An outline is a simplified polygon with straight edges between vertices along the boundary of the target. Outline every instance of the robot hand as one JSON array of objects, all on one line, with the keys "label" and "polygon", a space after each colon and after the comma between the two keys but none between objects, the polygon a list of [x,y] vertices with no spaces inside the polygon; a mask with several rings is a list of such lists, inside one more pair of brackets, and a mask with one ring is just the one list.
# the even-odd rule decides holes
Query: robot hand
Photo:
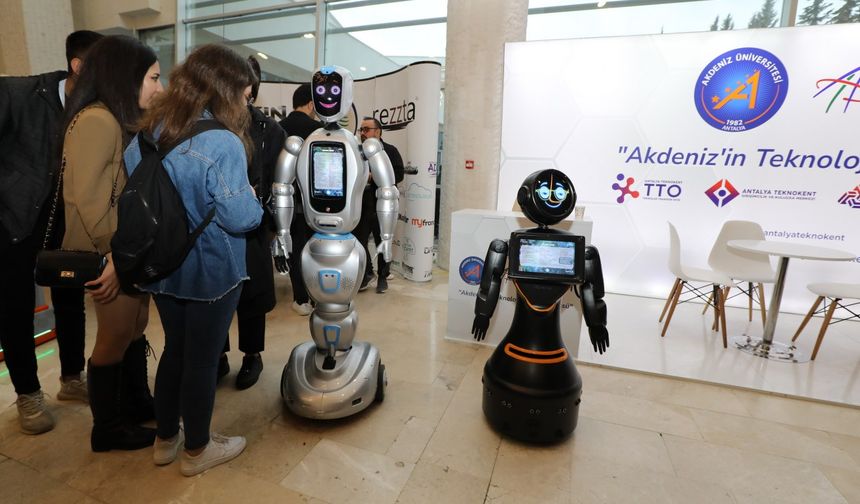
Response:
[{"label": "robot hand", "polygon": [[276,236],[272,243],[272,255],[274,259],[274,263],[277,270],[282,276],[289,272],[289,267],[287,259],[290,254],[292,248],[291,237],[287,234],[280,236]]},{"label": "robot hand", "polygon": [[590,337],[594,350],[602,354],[606,351],[609,346],[609,336],[607,328],[603,326],[588,327]]},{"label": "robot hand", "polygon": [[391,262],[392,254],[391,248],[392,246],[392,239],[383,239],[377,249],[377,254],[381,254],[385,262]]},{"label": "robot hand", "polygon": [[485,315],[477,314],[474,319],[472,328],[471,332],[473,336],[476,341],[482,341],[485,337],[487,333],[490,320],[490,317]]}]

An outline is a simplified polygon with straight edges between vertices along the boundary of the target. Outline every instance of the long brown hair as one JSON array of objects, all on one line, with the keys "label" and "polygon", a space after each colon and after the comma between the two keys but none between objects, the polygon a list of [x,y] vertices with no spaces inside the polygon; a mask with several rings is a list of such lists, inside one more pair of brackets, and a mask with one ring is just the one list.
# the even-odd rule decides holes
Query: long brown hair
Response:
[{"label": "long brown hair", "polygon": [[169,86],[166,91],[156,96],[152,105],[145,113],[140,127],[151,133],[160,127],[159,146],[173,145],[179,139],[188,135],[206,109],[222,124],[241,139],[248,159],[254,149],[247,133],[250,117],[242,92],[254,81],[248,62],[235,52],[223,45],[209,44],[195,49],[183,63],[171,70]]}]

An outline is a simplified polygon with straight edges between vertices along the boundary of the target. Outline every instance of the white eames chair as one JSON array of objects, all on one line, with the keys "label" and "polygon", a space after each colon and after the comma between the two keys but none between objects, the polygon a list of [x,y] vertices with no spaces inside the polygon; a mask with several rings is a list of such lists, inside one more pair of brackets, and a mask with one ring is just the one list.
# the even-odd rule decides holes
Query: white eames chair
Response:
[{"label": "white eames chair", "polygon": [[[752,322],[754,294],[757,294],[763,326],[766,322],[766,312],[764,290],[763,283],[775,283],[776,273],[770,262],[770,258],[766,255],[740,251],[729,248],[727,244],[732,240],[765,240],[765,235],[760,225],[754,222],[734,220],[725,222],[713,246],[708,259],[708,263],[711,268],[728,276],[734,281],[729,286],[738,287],[740,291],[748,297],[748,308],[749,320]],[[727,289],[725,293],[725,300],[729,299]]]},{"label": "white eames chair", "polygon": [[[821,313],[825,314],[810,360],[815,360],[827,329],[832,324],[860,317],[860,313],[854,312],[851,308],[860,304],[859,300],[846,305],[843,300],[847,299],[860,300],[860,288],[860,284],[834,283],[813,283],[806,287],[818,297],[800,325],[792,339],[793,343],[799,336],[813,315]],[[846,310],[850,316],[833,321],[834,312],[837,307]],[[821,310],[815,311],[825,298],[827,300]]]},{"label": "white eames chair", "polygon": [[[731,278],[726,274],[708,269],[686,266],[681,263],[681,243],[677,230],[671,222],[669,223],[670,241],[669,268],[676,278],[659,320],[661,322],[667,317],[660,336],[665,336],[675,309],[678,304],[699,298],[715,308],[714,330],[721,330],[724,349],[727,347],[727,340],[725,320],[723,288],[731,284]],[[710,299],[703,289],[707,286],[702,284],[710,284],[711,290]],[[686,299],[681,299],[681,295],[691,295]]]}]

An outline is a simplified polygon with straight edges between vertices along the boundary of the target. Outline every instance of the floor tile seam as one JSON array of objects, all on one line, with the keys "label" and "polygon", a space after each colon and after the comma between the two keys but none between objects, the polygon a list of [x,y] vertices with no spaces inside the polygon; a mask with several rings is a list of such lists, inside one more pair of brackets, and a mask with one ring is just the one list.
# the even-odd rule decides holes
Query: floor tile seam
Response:
[{"label": "floor tile seam", "polygon": [[[824,476],[830,484],[836,491],[840,495],[845,499],[846,503],[852,502],[848,495],[843,492],[839,488],[831,479],[827,472],[820,469],[819,470]],[[857,473],[858,479],[860,479],[860,471],[852,471]],[[834,468],[838,470],[850,471],[846,469]]]},{"label": "floor tile seam", "polygon": [[704,438],[699,430],[699,426],[694,423],[695,426],[700,438],[694,438],[679,434],[664,431],[664,430],[651,429],[639,426],[634,426],[600,418],[581,413],[580,416],[588,419],[602,422],[617,426],[645,431],[658,434],[662,436],[667,435],[671,435],[685,439],[697,441],[704,441]]},{"label": "floor tile seam", "polygon": [[7,460],[0,462],[0,469],[4,463],[17,463],[33,471],[41,478],[46,478],[63,487],[85,496],[92,498],[97,501],[104,502],[92,496],[91,496],[89,492],[85,492],[70,485],[66,482],[58,479],[55,477],[24,461],[19,460],[12,457],[8,457]]},{"label": "floor tile seam", "polygon": [[[827,400],[801,396],[791,394],[760,389],[751,388],[737,385],[715,382],[689,377],[664,374],[643,370],[620,367],[615,365],[605,364],[576,360],[576,365],[599,368],[629,374],[637,374],[659,378],[666,380],[691,383],[726,389],[732,392],[741,392],[754,394],[774,398],[807,402],[851,410],[860,410],[860,404],[841,403]],[[741,404],[746,410],[746,405]]]},{"label": "floor tile seam", "polygon": [[314,444],[302,458],[291,468],[277,484],[284,487],[297,492],[302,494],[302,492],[296,489],[286,485],[284,483],[297,468],[301,466],[304,460],[322,440],[327,438],[319,437]]}]

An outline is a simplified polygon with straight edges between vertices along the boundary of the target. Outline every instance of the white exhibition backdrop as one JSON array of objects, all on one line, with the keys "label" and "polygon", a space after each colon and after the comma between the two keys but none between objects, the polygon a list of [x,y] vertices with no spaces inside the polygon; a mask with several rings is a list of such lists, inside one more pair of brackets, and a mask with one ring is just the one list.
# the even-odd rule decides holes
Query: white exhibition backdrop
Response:
[{"label": "white exhibition backdrop", "polygon": [[[859,92],[860,42],[855,24],[811,27],[514,43],[506,45],[501,164],[497,211],[511,210],[519,184],[531,171],[555,167],[570,176],[588,216],[594,220],[593,243],[600,249],[607,290],[617,293],[666,297],[673,282],[668,267],[668,220],[679,229],[684,264],[706,266],[707,256],[724,221],[736,219],[758,221],[772,240],[782,240],[860,252],[860,143],[857,136],[860,114]],[[763,60],[757,105],[766,116],[745,131],[723,131],[709,124],[697,110],[696,98],[723,99],[737,83],[741,95],[752,90],[743,86],[744,68],[730,64],[715,68],[710,77],[721,85],[703,89],[700,78],[720,55],[746,54],[770,52],[780,60],[787,76],[771,77],[772,66]],[[860,262],[790,261],[782,309],[805,313],[815,297],[804,287],[814,281],[860,282]],[[726,179],[739,194],[731,200],[717,197],[715,204],[705,191]],[[639,196],[618,202],[621,193],[612,184],[625,185],[630,177]],[[801,163],[796,154],[811,155],[825,168],[785,166]],[[777,82],[785,103],[770,107]],[[736,105],[749,106],[748,98],[731,101],[725,111]],[[826,85],[839,78],[852,82]]]},{"label": "white exhibition backdrop", "polygon": [[[438,133],[439,93],[441,78],[441,66],[435,62],[418,62],[391,73],[372,78],[355,81],[353,89],[354,112],[341,125],[355,133],[362,117],[376,117],[383,125],[383,140],[395,146],[401,154],[406,170],[405,180],[398,185],[401,193],[399,217],[393,247],[393,267],[401,271],[406,278],[415,281],[430,281],[432,276]],[[256,104],[268,115],[279,121],[292,110],[292,94],[299,84],[263,82],[260,88]]]}]

